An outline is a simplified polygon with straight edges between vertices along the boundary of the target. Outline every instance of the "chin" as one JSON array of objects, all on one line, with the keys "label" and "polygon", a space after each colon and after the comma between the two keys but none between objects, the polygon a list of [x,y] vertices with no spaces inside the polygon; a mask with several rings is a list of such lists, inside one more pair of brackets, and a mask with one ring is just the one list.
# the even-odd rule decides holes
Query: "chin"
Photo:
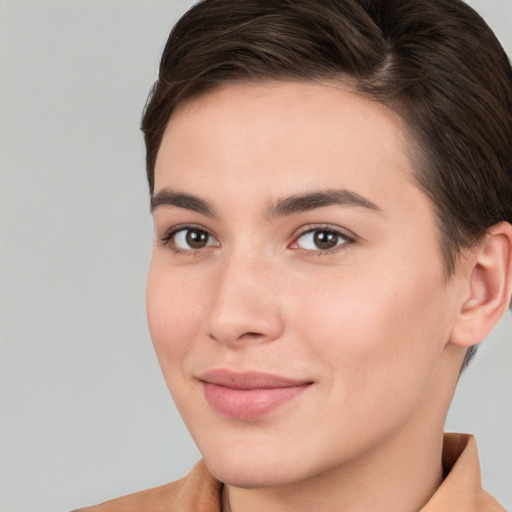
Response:
[{"label": "chin", "polygon": [[206,463],[209,470],[219,481],[231,486],[248,489],[257,488],[264,488],[284,486],[303,479],[292,474],[285,468],[280,469],[272,466],[260,467],[254,467],[250,460],[247,459],[240,464],[233,465],[227,464],[211,463],[206,460]]},{"label": "chin", "polygon": [[241,452],[237,450],[228,450],[221,453],[204,452],[203,457],[210,472],[220,481],[228,485],[243,488],[264,488],[286,486],[311,477],[318,473],[315,461],[308,462],[298,451],[293,454],[287,454],[277,450],[265,450],[261,445],[259,450],[245,450]]}]

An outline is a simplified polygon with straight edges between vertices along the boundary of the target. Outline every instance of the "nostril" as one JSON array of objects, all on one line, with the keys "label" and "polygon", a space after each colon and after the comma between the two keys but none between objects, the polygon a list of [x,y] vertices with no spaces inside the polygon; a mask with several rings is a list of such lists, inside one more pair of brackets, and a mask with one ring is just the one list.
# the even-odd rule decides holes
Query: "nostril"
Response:
[{"label": "nostril", "polygon": [[[248,341],[255,341],[261,338],[263,335],[259,333],[255,332],[247,332],[235,338],[232,338],[231,343],[237,344],[237,342]],[[209,337],[213,340],[217,342],[223,342],[227,341],[225,337],[217,337],[213,334],[209,334]]]},{"label": "nostril", "polygon": [[246,339],[255,339],[260,338],[264,335],[262,333],[254,332],[247,332],[245,333],[238,338],[241,340]]}]

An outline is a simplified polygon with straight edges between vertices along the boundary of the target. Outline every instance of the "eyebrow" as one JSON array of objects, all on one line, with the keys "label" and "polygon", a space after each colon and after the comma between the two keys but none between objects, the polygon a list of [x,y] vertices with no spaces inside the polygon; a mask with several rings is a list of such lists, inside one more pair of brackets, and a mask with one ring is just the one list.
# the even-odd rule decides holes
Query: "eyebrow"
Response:
[{"label": "eyebrow", "polygon": [[211,217],[215,217],[215,212],[212,206],[206,201],[196,196],[171,190],[170,188],[165,188],[151,197],[150,209],[152,213],[157,209],[164,206],[178,207],[197,212],[206,216]]},{"label": "eyebrow", "polygon": [[333,205],[337,205],[347,207],[356,207],[368,209],[379,213],[383,213],[382,209],[374,203],[358,194],[352,191],[345,189],[328,189],[299,194],[295,195],[278,200],[269,207],[268,214],[269,218],[279,217],[312,210]]},{"label": "eyebrow", "polygon": [[[279,199],[269,205],[265,215],[271,219],[334,205],[363,208],[383,214],[382,209],[374,203],[358,194],[347,189],[327,189],[298,194]],[[151,213],[161,207],[168,206],[182,208],[200,213],[209,217],[216,217],[215,209],[205,200],[193,195],[176,191],[166,187],[151,197]]]}]

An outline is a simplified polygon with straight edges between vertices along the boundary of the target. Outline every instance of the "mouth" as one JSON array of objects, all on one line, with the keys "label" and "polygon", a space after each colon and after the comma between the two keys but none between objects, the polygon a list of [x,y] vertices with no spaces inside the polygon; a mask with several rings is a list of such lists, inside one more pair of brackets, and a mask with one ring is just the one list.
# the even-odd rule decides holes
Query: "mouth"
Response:
[{"label": "mouth", "polygon": [[202,384],[206,400],[213,409],[222,416],[233,419],[249,421],[256,420],[300,395],[312,385],[313,381],[292,379],[282,376],[258,372],[236,372],[225,369],[216,369],[204,373],[199,378]]}]

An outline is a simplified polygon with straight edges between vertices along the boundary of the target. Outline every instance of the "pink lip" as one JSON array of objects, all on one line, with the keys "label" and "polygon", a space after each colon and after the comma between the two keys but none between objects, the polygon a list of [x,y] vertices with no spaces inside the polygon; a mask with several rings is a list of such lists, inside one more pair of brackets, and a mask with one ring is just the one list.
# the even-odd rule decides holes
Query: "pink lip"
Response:
[{"label": "pink lip", "polygon": [[312,383],[311,381],[290,379],[286,377],[258,372],[235,372],[225,369],[216,369],[204,373],[198,378],[203,384],[206,399],[212,408],[222,415],[233,419],[244,420],[255,420],[295,397],[307,389]]}]

